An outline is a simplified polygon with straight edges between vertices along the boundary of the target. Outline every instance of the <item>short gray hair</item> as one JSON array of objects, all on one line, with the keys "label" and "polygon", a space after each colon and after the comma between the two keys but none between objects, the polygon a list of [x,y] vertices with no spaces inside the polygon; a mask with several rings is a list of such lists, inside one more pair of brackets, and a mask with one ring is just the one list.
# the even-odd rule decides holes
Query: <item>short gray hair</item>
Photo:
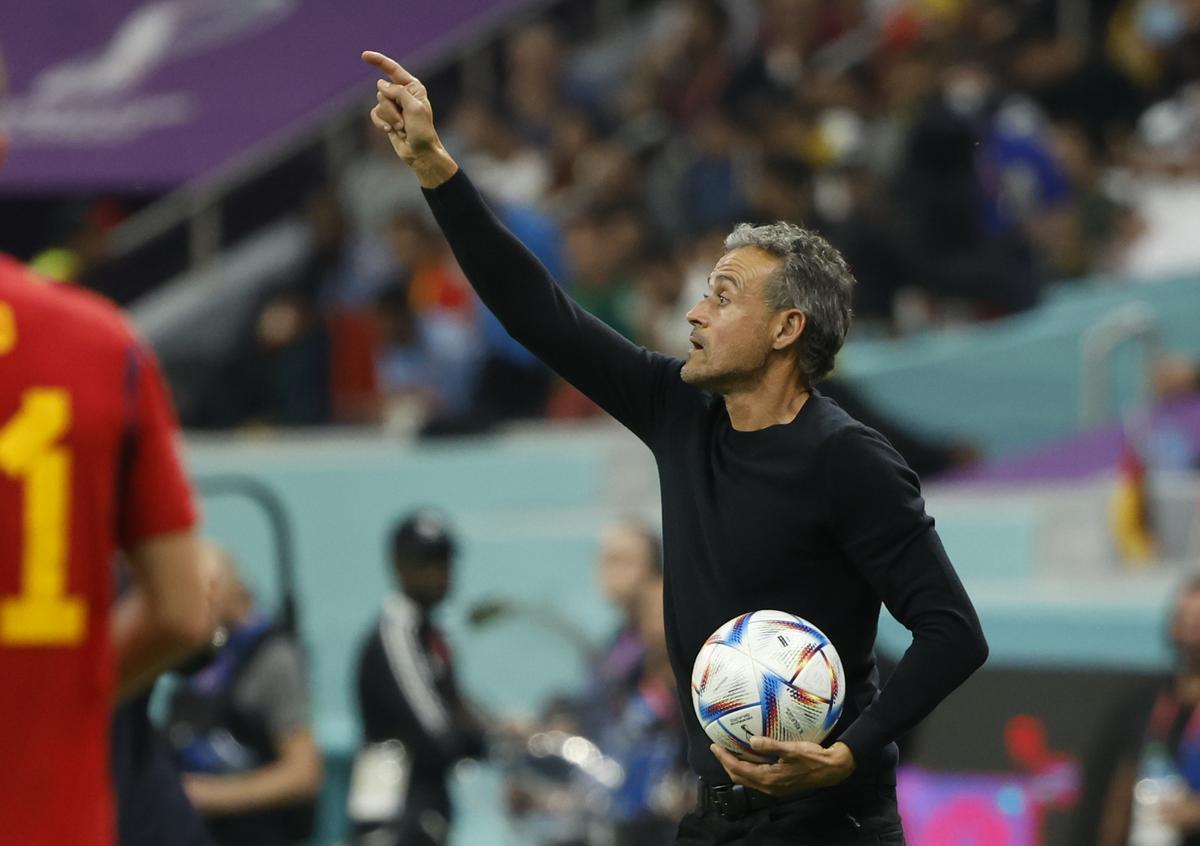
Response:
[{"label": "short gray hair", "polygon": [[797,359],[810,384],[819,381],[832,370],[836,355],[845,341],[852,317],[851,303],[854,278],[845,260],[837,250],[818,234],[791,223],[779,222],[765,225],[738,224],[724,241],[725,252],[745,247],[755,247],[783,260],[767,282],[766,297],[768,306],[775,310],[794,308],[805,313],[806,325],[797,345]]}]

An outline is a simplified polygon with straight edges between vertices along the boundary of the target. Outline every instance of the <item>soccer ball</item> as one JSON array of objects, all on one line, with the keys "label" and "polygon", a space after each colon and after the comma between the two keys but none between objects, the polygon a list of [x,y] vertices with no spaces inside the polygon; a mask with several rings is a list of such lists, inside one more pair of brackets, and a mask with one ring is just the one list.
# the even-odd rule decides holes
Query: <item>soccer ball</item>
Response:
[{"label": "soccer ball", "polygon": [[737,616],[716,630],[703,644],[694,663],[691,681],[692,698],[696,715],[710,739],[735,753],[751,753],[750,737],[761,734],[777,740],[819,742],[826,737],[841,715],[845,690],[843,666],[833,645],[816,626],[797,616],[781,611],[762,610]]}]

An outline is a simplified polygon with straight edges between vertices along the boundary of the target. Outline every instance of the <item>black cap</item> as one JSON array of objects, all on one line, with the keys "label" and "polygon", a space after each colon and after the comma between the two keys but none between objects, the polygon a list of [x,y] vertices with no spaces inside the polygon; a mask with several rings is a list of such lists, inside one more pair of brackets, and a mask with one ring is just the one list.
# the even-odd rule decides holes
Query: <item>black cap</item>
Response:
[{"label": "black cap", "polygon": [[447,518],[443,513],[432,509],[420,509],[403,518],[393,529],[391,539],[391,549],[393,561],[450,561],[456,553],[457,544]]}]

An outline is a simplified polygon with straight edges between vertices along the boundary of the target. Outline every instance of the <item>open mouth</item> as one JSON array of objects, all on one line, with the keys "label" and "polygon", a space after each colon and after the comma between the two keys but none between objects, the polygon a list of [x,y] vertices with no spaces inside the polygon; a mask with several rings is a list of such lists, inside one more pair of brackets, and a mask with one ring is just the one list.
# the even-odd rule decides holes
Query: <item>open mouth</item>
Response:
[{"label": "open mouth", "polygon": [[694,337],[690,337],[689,339],[692,350],[698,350],[703,349],[703,345]]}]

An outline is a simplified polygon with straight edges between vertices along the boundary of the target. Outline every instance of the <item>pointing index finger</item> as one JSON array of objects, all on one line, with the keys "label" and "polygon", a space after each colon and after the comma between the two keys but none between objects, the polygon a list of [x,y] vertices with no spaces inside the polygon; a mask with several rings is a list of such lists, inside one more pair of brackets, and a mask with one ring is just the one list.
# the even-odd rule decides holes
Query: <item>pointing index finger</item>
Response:
[{"label": "pointing index finger", "polygon": [[415,80],[414,76],[393,59],[381,53],[374,51],[364,51],[361,55],[362,60],[378,68],[386,74],[393,82],[404,85]]}]

